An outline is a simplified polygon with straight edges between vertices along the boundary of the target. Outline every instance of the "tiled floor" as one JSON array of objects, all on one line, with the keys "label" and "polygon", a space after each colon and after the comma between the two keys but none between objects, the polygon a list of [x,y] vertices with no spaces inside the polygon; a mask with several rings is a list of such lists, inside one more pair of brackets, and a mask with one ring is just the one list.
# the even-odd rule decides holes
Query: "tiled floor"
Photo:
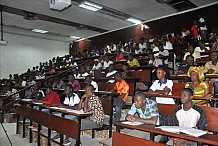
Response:
[{"label": "tiled floor", "polygon": [[[28,140],[27,138],[23,139],[21,135],[22,134],[15,134],[16,126],[16,124],[14,123],[6,123],[8,124],[3,124],[12,142],[13,146],[36,146],[36,143],[29,144]],[[82,135],[81,138],[81,139],[83,146],[100,146],[99,141],[103,140],[104,139],[97,138],[93,139],[92,140],[90,136],[86,135]],[[10,146],[10,144],[6,136],[2,127],[1,125],[0,128],[0,146]]]}]

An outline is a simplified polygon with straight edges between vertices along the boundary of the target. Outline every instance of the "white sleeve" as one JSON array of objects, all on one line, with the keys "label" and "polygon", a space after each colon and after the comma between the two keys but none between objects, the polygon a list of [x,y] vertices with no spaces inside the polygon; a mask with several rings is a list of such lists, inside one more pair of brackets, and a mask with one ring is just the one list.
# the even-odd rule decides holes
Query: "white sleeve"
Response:
[{"label": "white sleeve", "polygon": [[80,101],[80,99],[78,95],[76,94],[75,93],[74,101],[74,105],[79,103]]},{"label": "white sleeve", "polygon": [[172,92],[173,82],[172,80],[167,80],[167,86],[169,90],[170,88],[170,92]]},{"label": "white sleeve", "polygon": [[150,88],[150,90],[155,91],[157,89],[157,85],[159,80],[155,80],[157,81],[154,81]]},{"label": "white sleeve", "polygon": [[131,108],[128,112],[129,115],[134,115],[136,112],[135,102],[131,107]]}]

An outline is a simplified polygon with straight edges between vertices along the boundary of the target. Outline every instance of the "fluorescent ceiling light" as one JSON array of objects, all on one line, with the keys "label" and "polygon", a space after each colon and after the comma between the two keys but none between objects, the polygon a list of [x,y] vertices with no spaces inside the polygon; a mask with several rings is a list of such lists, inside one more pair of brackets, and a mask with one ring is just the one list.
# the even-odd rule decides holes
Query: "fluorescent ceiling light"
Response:
[{"label": "fluorescent ceiling light", "polygon": [[150,27],[144,24],[144,28],[147,29]]},{"label": "fluorescent ceiling light", "polygon": [[131,18],[126,19],[126,21],[136,24],[141,24],[143,22],[141,20],[134,18],[131,17]]},{"label": "fluorescent ceiling light", "polygon": [[37,29],[33,29],[32,31],[34,32],[41,33],[47,33],[48,31]]},{"label": "fluorescent ceiling light", "polygon": [[85,40],[85,38],[82,38],[77,40],[75,41],[78,42]]},{"label": "fluorescent ceiling light", "polygon": [[103,7],[97,5],[89,2],[86,2],[86,1],[81,3],[80,2],[79,7],[80,7],[93,11],[97,11],[103,8]]},{"label": "fluorescent ceiling light", "polygon": [[74,36],[70,36],[70,38],[75,39],[80,39],[81,37]]}]

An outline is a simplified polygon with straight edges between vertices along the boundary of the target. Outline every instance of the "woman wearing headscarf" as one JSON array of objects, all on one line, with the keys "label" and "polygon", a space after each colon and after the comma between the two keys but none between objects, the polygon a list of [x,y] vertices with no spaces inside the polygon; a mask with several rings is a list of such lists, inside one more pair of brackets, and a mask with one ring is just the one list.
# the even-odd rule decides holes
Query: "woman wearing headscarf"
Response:
[{"label": "woman wearing headscarf", "polygon": [[211,94],[209,90],[209,86],[208,83],[203,81],[204,79],[203,67],[199,67],[193,66],[189,68],[188,73],[187,73],[191,80],[191,83],[187,83],[185,86],[185,88],[191,88],[193,91],[194,92],[194,96],[198,96],[203,98],[206,97],[207,100],[196,100],[192,100],[193,102],[194,103],[198,105],[205,106],[209,107],[210,105],[208,101],[206,101],[209,100],[211,98]]}]

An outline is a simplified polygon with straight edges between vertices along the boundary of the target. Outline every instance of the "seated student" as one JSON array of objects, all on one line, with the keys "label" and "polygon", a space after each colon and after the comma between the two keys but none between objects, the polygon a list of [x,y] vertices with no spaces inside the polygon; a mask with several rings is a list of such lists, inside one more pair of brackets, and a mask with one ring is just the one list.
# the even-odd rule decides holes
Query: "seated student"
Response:
[{"label": "seated student", "polygon": [[185,53],[183,60],[186,60],[186,58],[188,55],[192,55],[194,57],[194,61],[198,61],[201,57],[199,52],[195,51],[194,52],[194,48],[193,45],[189,44],[188,48],[188,52]]},{"label": "seated student", "polygon": [[124,57],[123,53],[119,50],[117,50],[116,61],[116,62],[119,61],[125,60]]},{"label": "seated student", "polygon": [[109,59],[108,57],[105,57],[104,61],[105,60],[103,63],[103,68],[106,69],[110,66],[109,65],[113,64],[114,63],[110,60]]},{"label": "seated student", "polygon": [[[80,100],[79,96],[75,93],[73,91],[73,86],[71,84],[67,84],[65,90],[66,96],[64,101],[63,104],[58,105],[58,107],[65,108],[69,108],[76,109],[78,104],[79,104]],[[76,116],[70,115],[65,115],[65,118],[72,120],[76,118]],[[70,142],[69,139],[70,138],[66,136],[64,140],[64,142],[65,144]],[[56,139],[60,138],[60,134],[57,134],[57,135],[52,138],[52,139]],[[52,113],[57,116],[61,116],[61,113],[55,112],[56,113]]]},{"label": "seated student", "polygon": [[198,47],[195,48],[195,51],[200,52],[210,52],[210,48],[205,46],[204,42],[201,40],[198,42]]},{"label": "seated student", "polygon": [[187,74],[188,71],[191,66],[194,66],[194,57],[192,55],[188,55],[186,58],[186,64],[179,67],[177,75],[178,74]]},{"label": "seated student", "polygon": [[85,82],[88,84],[86,85],[90,84],[94,87],[95,91],[98,91],[98,84],[94,81],[93,80],[91,75],[88,75],[87,77],[86,75]]},{"label": "seated student", "polygon": [[85,67],[85,71],[84,73],[82,69],[81,72],[81,76],[84,77],[89,76],[87,75],[92,75],[92,70],[91,66],[87,66]]},{"label": "seated student", "polygon": [[[155,125],[155,124],[159,125],[159,121],[158,119],[159,115],[158,111],[157,104],[155,101],[148,98],[147,99],[145,95],[143,92],[139,92],[135,94],[134,98],[134,102],[126,117],[126,120],[133,122],[135,121],[142,122],[142,123]],[[150,140],[150,134],[147,132],[136,130],[132,130],[127,134],[130,135],[141,138]],[[155,140],[156,142],[156,139]]]},{"label": "seated student", "polygon": [[218,52],[211,52],[210,57],[211,61],[207,62],[204,67],[204,73],[215,74],[217,74],[218,72]]},{"label": "seated student", "polygon": [[102,64],[100,63],[98,59],[94,59],[94,64],[92,68],[92,70],[100,70],[102,68]]},{"label": "seated student", "polygon": [[148,56],[150,60],[149,61],[149,65],[154,65],[152,66],[158,67],[159,65],[163,65],[163,61],[157,57],[154,57],[154,53],[152,52],[150,52]]},{"label": "seated student", "polygon": [[213,44],[211,50],[218,50],[218,32],[216,35],[216,40]]},{"label": "seated student", "polygon": [[[156,72],[158,80],[154,81],[150,88],[148,93],[152,94],[153,93],[160,93],[164,95],[172,95],[172,88],[173,84],[172,80],[167,79],[169,78],[169,71],[166,65],[161,65],[157,68]],[[168,104],[175,104],[174,100],[172,98],[156,97],[156,101],[157,103]]]},{"label": "seated student", "polygon": [[58,77],[56,77],[52,86],[54,88],[60,89],[64,89],[65,88],[65,84],[64,81],[63,81]]},{"label": "seated student", "polygon": [[128,61],[127,62],[130,67],[135,67],[140,66],[140,65],[137,59],[135,58],[134,58],[133,54],[128,54]]},{"label": "seated student", "polygon": [[[178,106],[174,111],[174,114],[172,120],[173,120],[173,124],[174,126],[189,127],[194,127],[201,130],[206,130],[208,125],[207,123],[206,114],[202,108],[192,103],[193,96],[193,92],[190,88],[186,88],[182,90],[181,95],[181,101],[182,105]],[[173,142],[176,146],[185,145],[196,145],[196,142],[193,142],[182,139],[174,139]],[[170,142],[166,143],[169,144]]]},{"label": "seated student", "polygon": [[159,47],[159,52],[157,53],[159,53],[158,57],[162,57],[164,61],[164,64],[168,64],[168,60],[169,52],[168,50],[163,48],[163,44],[159,44],[158,49]]},{"label": "seated student", "polygon": [[129,87],[129,86],[123,78],[122,79],[121,73],[117,72],[114,76],[116,82],[114,88],[114,89],[119,95],[119,96],[115,98],[113,104],[115,107],[114,121],[120,121],[121,113],[121,109],[126,103],[128,97]]},{"label": "seated student", "polygon": [[127,66],[125,62],[122,66],[122,71],[121,72],[122,78],[128,78],[129,76],[128,66]]},{"label": "seated student", "polygon": [[45,96],[43,91],[41,89],[40,91],[39,85],[35,84],[37,85],[34,85],[31,89],[31,91],[29,95],[27,96],[29,97],[27,98],[40,100]]},{"label": "seated student", "polygon": [[54,105],[61,104],[59,95],[55,92],[53,91],[52,90],[52,86],[48,86],[46,90],[46,97],[45,97],[42,99],[40,101],[48,105]]},{"label": "seated student", "polygon": [[[114,78],[114,74],[117,73],[117,70],[114,69],[114,65],[112,64],[110,64],[108,68],[108,74],[107,72],[106,77],[110,78]],[[107,82],[112,83],[116,82],[114,81],[116,80],[110,80]]]},{"label": "seated student", "polygon": [[193,66],[189,68],[188,73],[187,73],[191,80],[191,83],[187,83],[185,86],[185,88],[191,88],[193,90],[194,94],[194,96],[198,96],[204,98],[202,97],[206,97],[207,100],[192,100],[196,105],[205,106],[209,107],[210,105],[208,101],[211,97],[210,90],[209,92],[209,87],[208,83],[203,81],[204,79],[203,67],[199,67]]},{"label": "seated student", "polygon": [[69,75],[68,78],[69,81],[68,84],[72,85],[75,92],[76,91],[81,90],[81,88],[80,83],[76,80],[75,79],[74,75]]},{"label": "seated student", "polygon": [[85,94],[82,96],[77,109],[80,110],[83,108],[83,104],[84,106],[84,112],[86,113],[90,112],[93,114],[89,117],[84,119],[81,119],[81,130],[89,130],[94,128],[98,128],[102,126],[103,124],[104,118],[105,118],[101,101],[100,101],[99,97],[94,95],[94,87],[91,85],[87,85],[85,88]]}]

